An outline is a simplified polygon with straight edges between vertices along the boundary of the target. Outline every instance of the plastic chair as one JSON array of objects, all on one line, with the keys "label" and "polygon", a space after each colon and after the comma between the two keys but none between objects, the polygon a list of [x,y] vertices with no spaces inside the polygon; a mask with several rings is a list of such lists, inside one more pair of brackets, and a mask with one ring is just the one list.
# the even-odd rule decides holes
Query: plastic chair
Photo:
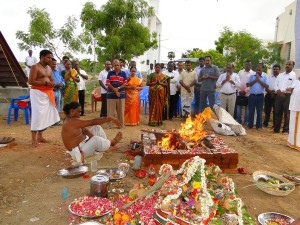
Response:
[{"label": "plastic chair", "polygon": [[216,91],[215,94],[215,104],[219,106],[220,106],[220,102],[218,98],[220,92],[218,91]]},{"label": "plastic chair", "polygon": [[[215,94],[215,104],[219,106],[220,106],[220,102],[218,98],[220,92],[218,91],[216,91]],[[207,98],[206,105],[209,106],[209,101],[207,96]]]},{"label": "plastic chair", "polygon": [[7,119],[7,123],[9,126],[11,121],[11,117],[12,109],[14,112],[14,121],[16,121],[18,120],[19,110],[21,110],[23,111],[26,125],[30,124],[29,123],[29,117],[31,114],[31,105],[29,99],[30,96],[29,95],[27,96],[19,96],[16,98],[12,98],[11,101],[10,105],[8,109]]},{"label": "plastic chair", "polygon": [[149,86],[144,86],[142,90],[140,92],[140,102],[143,104],[141,104],[144,108],[144,114],[148,113],[147,112],[147,106],[149,102],[148,96],[149,94]]},{"label": "plastic chair", "polygon": [[92,112],[96,111],[97,106],[97,102],[100,101],[102,101],[101,92],[101,87],[99,87],[101,86],[97,87],[92,91],[91,96],[91,104]]},{"label": "plastic chair", "polygon": [[181,99],[180,94],[178,99],[176,113],[177,111],[177,116],[180,116],[180,118],[182,114],[182,110]]}]

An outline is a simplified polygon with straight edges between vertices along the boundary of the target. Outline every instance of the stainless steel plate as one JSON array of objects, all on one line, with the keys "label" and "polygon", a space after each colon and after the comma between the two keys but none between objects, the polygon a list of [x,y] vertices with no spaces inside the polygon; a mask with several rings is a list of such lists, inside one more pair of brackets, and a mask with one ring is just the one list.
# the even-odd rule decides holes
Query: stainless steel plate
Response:
[{"label": "stainless steel plate", "polygon": [[[295,221],[294,220],[294,219],[286,215],[274,212],[266,212],[268,213],[263,213],[258,216],[258,220],[261,225],[267,225],[267,223],[272,221],[273,220],[281,220],[286,222],[281,224],[290,224]],[[279,225],[282,223],[278,223]]]},{"label": "stainless steel plate", "polygon": [[111,181],[112,180],[118,180],[123,178],[126,177],[126,173],[116,168],[112,169],[108,169],[102,170],[97,171],[97,173],[105,173],[109,175]]},{"label": "stainless steel plate", "polygon": [[79,224],[80,225],[104,225],[104,224],[94,221],[88,221],[84,222]]},{"label": "stainless steel plate", "polygon": [[71,167],[59,170],[57,173],[58,175],[63,177],[66,178],[71,178],[78,177],[88,172],[88,170],[89,170],[87,166],[78,166],[76,167]]}]

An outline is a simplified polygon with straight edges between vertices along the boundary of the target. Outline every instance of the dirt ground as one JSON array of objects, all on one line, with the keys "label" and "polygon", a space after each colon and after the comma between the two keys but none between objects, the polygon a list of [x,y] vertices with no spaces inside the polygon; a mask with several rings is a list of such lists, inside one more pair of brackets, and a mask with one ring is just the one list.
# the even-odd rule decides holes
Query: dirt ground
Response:
[{"label": "dirt ground", "polygon": [[[70,158],[65,152],[60,136],[61,126],[50,128],[45,132],[45,137],[49,139],[52,143],[39,145],[36,149],[31,147],[30,127],[26,126],[23,118],[19,118],[18,122],[13,122],[8,126],[5,119],[0,120],[0,137],[7,136],[14,137],[16,145],[0,148],[0,224],[7,225],[25,224],[58,225],[69,224],[69,218],[70,214],[67,209],[68,205],[74,198],[89,194],[90,180],[82,177],[67,179],[60,177],[56,174],[58,170],[70,166]],[[252,186],[252,173],[257,170],[266,170],[281,174],[300,175],[300,152],[286,147],[287,134],[274,134],[271,128],[264,128],[260,131],[247,130],[247,136],[234,137],[222,136],[226,143],[239,151],[239,166],[248,169],[248,174],[229,174],[234,180],[239,194],[251,215],[255,218],[261,213],[271,211],[286,214],[294,218],[300,217],[300,187],[296,187],[295,191],[284,197],[279,197],[267,194]],[[124,139],[118,144],[119,149],[112,153],[105,153],[102,159],[98,162],[98,166],[116,165],[125,159],[124,151],[129,149],[130,140],[135,139],[139,140],[141,134],[140,130],[149,128],[147,124],[148,116],[141,112],[141,125],[134,127],[126,127],[122,129]],[[131,169],[122,182],[126,190],[130,189],[134,182],[142,182],[133,175],[133,171]],[[177,118],[172,121],[167,121],[160,127],[155,129],[176,129],[180,128],[181,119]],[[99,104],[98,111],[93,113],[87,109],[85,119],[99,117]],[[108,137],[112,138],[120,129],[105,129]],[[71,196],[64,200],[61,195],[61,191],[66,186]],[[90,178],[94,173],[88,172]],[[90,109],[90,104],[85,108]]]}]

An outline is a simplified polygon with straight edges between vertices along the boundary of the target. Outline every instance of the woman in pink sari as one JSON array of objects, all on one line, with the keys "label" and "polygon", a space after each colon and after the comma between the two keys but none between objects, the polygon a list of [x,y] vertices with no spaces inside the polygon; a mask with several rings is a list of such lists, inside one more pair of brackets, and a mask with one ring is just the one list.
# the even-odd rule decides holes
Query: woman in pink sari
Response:
[{"label": "woman in pink sari", "polygon": [[139,124],[140,122],[140,101],[139,92],[142,88],[142,80],[136,76],[136,67],[131,67],[130,70],[130,76],[128,77],[126,89],[125,107],[124,116],[124,124],[127,125],[134,126]]}]

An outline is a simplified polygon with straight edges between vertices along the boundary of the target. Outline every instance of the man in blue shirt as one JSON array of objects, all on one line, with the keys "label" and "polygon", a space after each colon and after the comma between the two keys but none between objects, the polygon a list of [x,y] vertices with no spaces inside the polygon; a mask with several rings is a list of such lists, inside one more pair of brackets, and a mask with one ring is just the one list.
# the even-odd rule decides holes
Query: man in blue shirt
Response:
[{"label": "man in blue shirt", "polygon": [[248,101],[249,113],[248,128],[253,128],[254,118],[255,108],[257,112],[256,126],[256,129],[261,129],[262,127],[262,119],[263,105],[264,95],[265,89],[268,89],[268,84],[267,77],[265,73],[263,73],[263,64],[258,64],[256,68],[256,73],[251,75],[250,76],[246,84],[247,87],[250,87],[250,93]]},{"label": "man in blue shirt", "polygon": [[113,64],[114,70],[109,71],[107,77],[106,82],[107,88],[108,86],[107,97],[107,116],[113,118],[116,110],[118,119],[121,123],[121,127],[125,126],[124,125],[124,121],[125,99],[125,87],[127,84],[127,77],[124,71],[122,71],[120,65],[120,61],[116,59],[113,62]]},{"label": "man in blue shirt", "polygon": [[62,94],[61,90],[65,85],[65,83],[62,77],[60,72],[58,71],[56,59],[54,58],[52,58],[52,60],[50,64],[50,66],[52,70],[52,74],[54,82],[55,85],[53,90],[56,104],[56,109],[57,107],[58,112],[62,112]]},{"label": "man in blue shirt", "polygon": [[[126,72],[127,78],[130,76],[130,69],[131,67],[135,67],[136,69],[136,62],[135,61],[131,61],[129,64],[129,68],[124,70],[125,74]],[[136,76],[141,79],[143,79],[141,72],[138,70],[136,72]]]}]

